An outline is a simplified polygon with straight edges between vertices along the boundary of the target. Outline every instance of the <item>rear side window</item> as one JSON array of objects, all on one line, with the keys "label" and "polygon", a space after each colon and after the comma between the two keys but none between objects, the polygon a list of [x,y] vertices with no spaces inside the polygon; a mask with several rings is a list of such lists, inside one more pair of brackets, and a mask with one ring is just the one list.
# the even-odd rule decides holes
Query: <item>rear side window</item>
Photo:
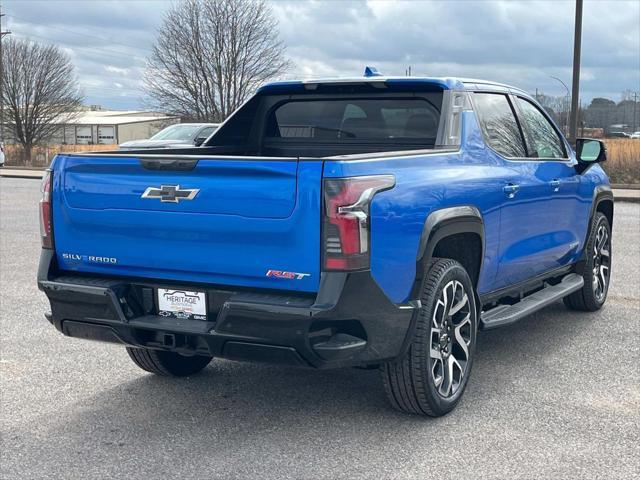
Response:
[{"label": "rear side window", "polygon": [[557,131],[540,110],[535,105],[524,99],[517,97],[516,101],[520,112],[520,119],[524,129],[527,131],[529,157],[540,158],[566,158],[566,155],[563,143]]},{"label": "rear side window", "polygon": [[473,96],[475,109],[482,129],[484,133],[486,142],[497,152],[506,157],[526,157],[526,152],[520,129],[516,120],[515,115],[507,97],[503,94],[483,93],[475,93]]},{"label": "rear side window", "polygon": [[416,143],[427,147],[435,145],[440,117],[441,94],[431,94],[436,102],[426,98],[391,98],[315,99],[290,101],[276,107],[268,119],[265,136],[267,141],[304,140],[309,143],[374,143],[378,142],[391,143]]}]

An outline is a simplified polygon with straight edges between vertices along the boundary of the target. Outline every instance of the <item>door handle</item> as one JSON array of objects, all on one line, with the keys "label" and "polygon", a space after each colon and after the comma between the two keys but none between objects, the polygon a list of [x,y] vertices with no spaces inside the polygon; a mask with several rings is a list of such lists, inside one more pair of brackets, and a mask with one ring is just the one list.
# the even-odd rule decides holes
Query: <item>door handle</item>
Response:
[{"label": "door handle", "polygon": [[514,198],[520,187],[519,185],[510,183],[503,187],[503,191],[504,191],[508,198]]},{"label": "door handle", "polygon": [[558,192],[560,187],[561,182],[557,179],[555,179],[549,182],[554,192]]}]

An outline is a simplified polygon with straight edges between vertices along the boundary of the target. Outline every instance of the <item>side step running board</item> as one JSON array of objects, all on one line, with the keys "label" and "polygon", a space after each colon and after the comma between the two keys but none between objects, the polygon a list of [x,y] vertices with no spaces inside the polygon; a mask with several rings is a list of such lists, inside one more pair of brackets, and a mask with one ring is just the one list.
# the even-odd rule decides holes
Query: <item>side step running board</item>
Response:
[{"label": "side step running board", "polygon": [[573,273],[565,276],[559,284],[545,287],[541,290],[529,295],[525,297],[519,302],[513,305],[499,305],[481,314],[481,329],[486,330],[495,328],[511,324],[538,310],[543,308],[582,288],[584,284],[583,276]]}]

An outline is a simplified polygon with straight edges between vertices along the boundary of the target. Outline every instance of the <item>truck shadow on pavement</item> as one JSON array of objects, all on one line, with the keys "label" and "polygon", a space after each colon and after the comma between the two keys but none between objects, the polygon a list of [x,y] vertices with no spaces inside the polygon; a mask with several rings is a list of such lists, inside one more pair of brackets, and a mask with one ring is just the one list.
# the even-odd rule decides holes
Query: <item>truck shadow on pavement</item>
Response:
[{"label": "truck shadow on pavement", "polygon": [[[506,396],[531,396],[526,386],[531,382],[545,381],[546,369],[555,368],[546,362],[551,357],[562,357],[564,348],[578,335],[596,321],[598,314],[584,315],[567,311],[560,303],[511,327],[480,334],[477,359],[465,397],[453,413],[441,419],[424,419],[398,413],[388,407],[378,370],[343,369],[323,371],[216,360],[201,374],[185,379],[170,379],[148,375],[131,365],[131,373],[135,378],[71,406],[60,412],[61,421],[51,422],[52,432],[62,442],[46,448],[76,449],[79,454],[96,445],[118,448],[143,442],[144,448],[159,447],[173,441],[172,450],[183,448],[175,445],[176,439],[192,444],[221,448],[249,448],[254,441],[257,445],[278,436],[280,441],[306,444],[310,441],[309,432],[313,431],[313,442],[329,442],[339,434],[355,441],[367,434],[380,435],[380,428],[388,428],[389,434],[447,427],[453,429],[489,421],[504,412]],[[115,365],[126,365],[129,359],[123,350],[114,360]],[[550,343],[549,330],[553,328],[555,337]]]}]

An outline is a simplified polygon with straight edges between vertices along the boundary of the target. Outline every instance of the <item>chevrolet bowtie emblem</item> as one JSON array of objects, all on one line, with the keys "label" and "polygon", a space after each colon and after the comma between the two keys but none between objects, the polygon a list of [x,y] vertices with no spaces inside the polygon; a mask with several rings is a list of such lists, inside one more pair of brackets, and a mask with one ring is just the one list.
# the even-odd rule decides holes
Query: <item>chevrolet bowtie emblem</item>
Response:
[{"label": "chevrolet bowtie emblem", "polygon": [[177,203],[181,200],[193,200],[199,192],[199,189],[180,189],[180,185],[163,185],[159,188],[155,187],[148,187],[140,197],[144,199],[159,199],[163,202]]}]

